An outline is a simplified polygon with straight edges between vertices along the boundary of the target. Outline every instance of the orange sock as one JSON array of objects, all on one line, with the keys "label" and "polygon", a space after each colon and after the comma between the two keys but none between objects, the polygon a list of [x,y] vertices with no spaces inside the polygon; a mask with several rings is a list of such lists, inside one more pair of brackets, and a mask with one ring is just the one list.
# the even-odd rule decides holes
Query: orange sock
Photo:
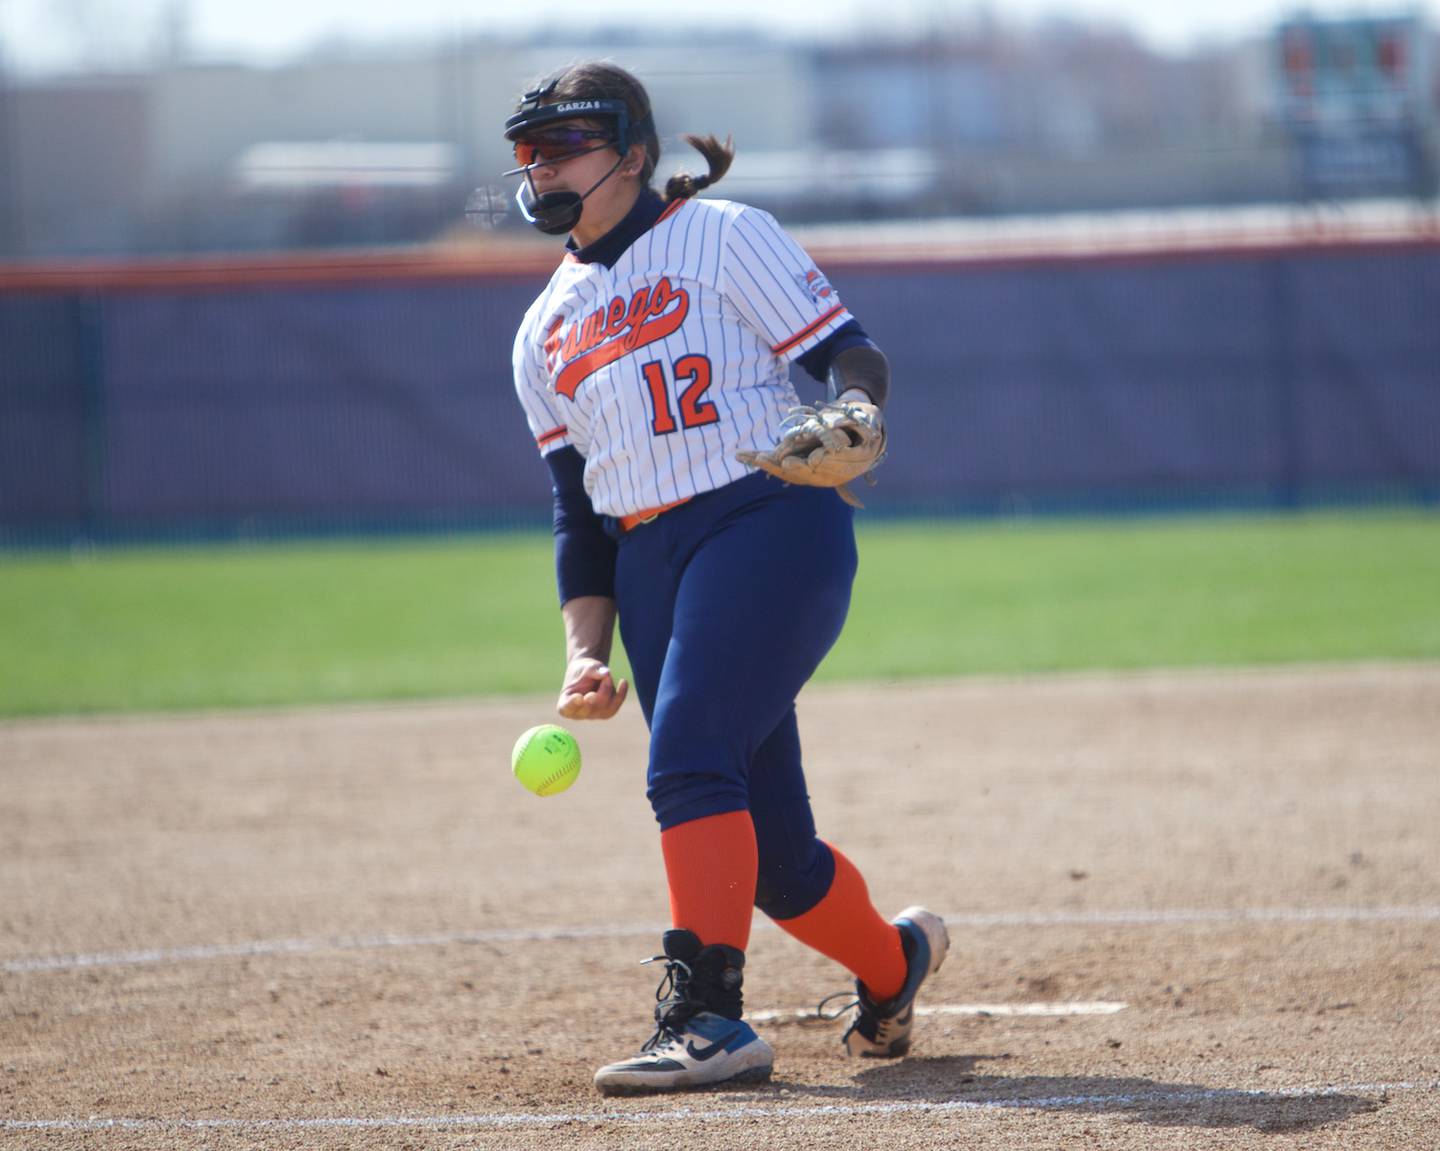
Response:
[{"label": "orange sock", "polygon": [[835,874],[830,889],[817,905],[799,916],[776,921],[777,926],[807,945],[846,967],[863,983],[872,1000],[881,1004],[899,993],[908,972],[899,929],[884,919],[872,904],[864,878],[851,862],[831,845],[827,844],[834,856]]},{"label": "orange sock", "polygon": [[753,821],[748,811],[736,811],[689,821],[663,831],[661,837],[670,895],[672,927],[692,930],[704,945],[722,944],[744,950],[748,943],[756,885],[758,857]]}]

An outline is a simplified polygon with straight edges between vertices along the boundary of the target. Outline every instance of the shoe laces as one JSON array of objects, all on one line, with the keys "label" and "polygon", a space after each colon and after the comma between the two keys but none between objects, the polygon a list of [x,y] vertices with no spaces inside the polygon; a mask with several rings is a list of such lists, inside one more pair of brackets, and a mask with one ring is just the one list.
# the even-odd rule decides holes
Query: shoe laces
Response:
[{"label": "shoe laces", "polygon": [[[863,1008],[860,998],[852,989],[829,994],[816,1005],[814,1020],[822,1022],[832,1022],[841,1018],[851,1010]],[[837,1007],[827,1009],[827,1005],[837,1000],[846,1000]]]},{"label": "shoe laces", "polygon": [[657,955],[641,961],[642,965],[660,962],[666,963],[665,973],[655,993],[656,1000],[655,1017],[657,1025],[655,1032],[641,1047],[642,1052],[653,1050],[670,1039],[679,1037],[680,1029],[696,1011],[687,994],[689,982],[693,974],[689,965],[683,961],[666,955]]}]

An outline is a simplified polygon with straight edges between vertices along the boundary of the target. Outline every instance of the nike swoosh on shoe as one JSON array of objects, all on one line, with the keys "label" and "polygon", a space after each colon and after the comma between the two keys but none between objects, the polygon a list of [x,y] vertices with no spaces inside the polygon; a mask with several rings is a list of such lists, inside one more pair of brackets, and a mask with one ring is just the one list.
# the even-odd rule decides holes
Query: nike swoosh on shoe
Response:
[{"label": "nike swoosh on shoe", "polygon": [[703,1048],[698,1048],[693,1040],[686,1043],[686,1051],[693,1058],[701,1062],[707,1061],[724,1050],[726,1046],[740,1034],[740,1030],[736,1029],[724,1037]]}]

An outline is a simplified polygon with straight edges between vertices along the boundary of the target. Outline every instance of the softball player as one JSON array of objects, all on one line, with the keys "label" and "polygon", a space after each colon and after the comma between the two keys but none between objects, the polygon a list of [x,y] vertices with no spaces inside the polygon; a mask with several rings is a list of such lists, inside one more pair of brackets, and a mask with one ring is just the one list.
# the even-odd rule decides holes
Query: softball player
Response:
[{"label": "softball player", "polygon": [[[572,720],[614,716],[630,690],[608,667],[616,615],[650,736],[647,793],[660,826],[673,929],[665,933],[655,1032],[634,1057],[600,1068],[594,1079],[602,1093],[657,1091],[768,1077],[774,1052],[742,1018],[742,975],[753,907],[856,975],[858,1011],[842,1042],[850,1055],[899,1056],[909,1048],[915,992],[944,959],[949,941],[941,919],[919,906],[888,922],[873,908],[861,873],[815,831],[804,779],[794,700],[841,632],[858,559],[844,484],[882,458],[889,366],[809,257],[767,214],[737,203],[690,198],[725,174],[734,152],[713,137],[686,137],[708,160],[708,176],[674,176],[659,195],[649,185],[661,151],[647,94],[635,77],[609,64],[570,66],[524,97],[504,127],[519,164],[518,206],[546,234],[569,234],[565,259],[524,317],[513,348],[516,389],[553,480],[556,570],[568,649],[558,713]],[[830,386],[828,402],[802,408],[787,376],[793,360]]]}]

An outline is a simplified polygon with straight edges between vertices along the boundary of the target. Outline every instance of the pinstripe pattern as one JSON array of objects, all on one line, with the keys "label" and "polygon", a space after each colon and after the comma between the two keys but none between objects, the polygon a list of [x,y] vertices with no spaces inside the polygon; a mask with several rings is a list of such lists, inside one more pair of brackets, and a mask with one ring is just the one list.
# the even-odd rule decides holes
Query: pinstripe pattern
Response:
[{"label": "pinstripe pattern", "polygon": [[797,402],[787,366],[851,318],[811,259],[766,212],[723,200],[689,200],[668,212],[609,268],[566,258],[525,316],[514,345],[515,386],[541,453],[572,445],[586,458],[585,487],[598,513],[626,516],[720,487],[749,472],[733,457],[738,450],[769,448],[785,412]]}]

